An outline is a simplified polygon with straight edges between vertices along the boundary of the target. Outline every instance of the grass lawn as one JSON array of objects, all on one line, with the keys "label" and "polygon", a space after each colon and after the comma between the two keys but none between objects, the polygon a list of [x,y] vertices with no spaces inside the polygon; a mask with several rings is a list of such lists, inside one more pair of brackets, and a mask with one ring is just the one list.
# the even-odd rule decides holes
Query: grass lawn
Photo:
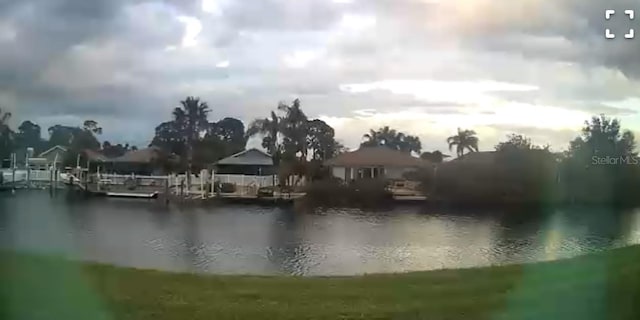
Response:
[{"label": "grass lawn", "polygon": [[0,320],[37,319],[154,319],[401,319],[640,319],[640,246],[636,246],[559,262],[459,270],[451,270],[351,277],[306,277],[211,276],[169,273],[72,262],[56,258],[7,253],[1,254],[0,279]]}]

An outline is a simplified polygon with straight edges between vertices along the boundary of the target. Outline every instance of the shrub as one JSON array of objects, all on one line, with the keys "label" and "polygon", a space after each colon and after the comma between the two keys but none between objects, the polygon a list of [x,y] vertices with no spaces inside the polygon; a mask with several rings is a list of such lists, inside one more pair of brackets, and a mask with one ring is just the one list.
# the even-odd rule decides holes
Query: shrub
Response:
[{"label": "shrub", "polygon": [[435,179],[435,197],[441,200],[454,203],[481,204],[537,204],[554,203],[558,201],[559,195],[556,183],[556,164],[550,153],[543,150],[508,150],[495,152],[493,161],[483,162],[468,162],[456,160],[443,164],[439,167]]},{"label": "shrub", "polygon": [[323,206],[327,207],[336,206],[374,206],[382,204],[392,199],[392,195],[387,189],[387,181],[383,180],[369,179],[358,180],[348,184],[344,184],[342,180],[333,178],[315,181],[309,184],[306,188],[306,195],[305,200],[310,204],[314,206]]}]

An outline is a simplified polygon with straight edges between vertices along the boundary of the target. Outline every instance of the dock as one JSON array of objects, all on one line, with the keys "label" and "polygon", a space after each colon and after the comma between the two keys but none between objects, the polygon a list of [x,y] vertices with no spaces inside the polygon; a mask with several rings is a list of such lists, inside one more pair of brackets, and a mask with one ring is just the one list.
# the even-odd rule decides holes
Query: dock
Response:
[{"label": "dock", "polygon": [[[16,174],[5,172],[4,184],[0,185],[0,190],[11,190],[25,188],[31,188],[42,189],[48,186],[54,188],[70,188],[93,196],[104,197],[140,199],[161,199],[172,202],[212,200],[220,200],[237,203],[291,203],[306,196],[305,192],[293,189],[289,192],[283,192],[279,187],[275,186],[277,178],[270,176],[216,175],[203,172],[199,176],[191,175],[191,186],[186,186],[186,175],[148,176],[105,174],[89,174],[85,169],[62,173],[49,171],[16,172]],[[395,202],[408,203],[418,203],[428,201],[428,197],[408,188],[389,188]],[[231,190],[218,190],[222,183],[232,187]],[[7,179],[11,175],[11,180]]]}]

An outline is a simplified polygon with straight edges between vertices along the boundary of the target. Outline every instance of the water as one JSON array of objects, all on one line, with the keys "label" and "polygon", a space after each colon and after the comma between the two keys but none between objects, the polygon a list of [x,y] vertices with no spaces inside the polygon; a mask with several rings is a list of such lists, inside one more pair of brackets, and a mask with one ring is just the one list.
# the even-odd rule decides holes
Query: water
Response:
[{"label": "water", "polygon": [[14,195],[0,193],[0,247],[23,251],[62,254],[70,258],[94,261],[118,265],[166,270],[226,274],[246,274],[343,275],[468,267],[559,259],[631,244],[640,243],[640,210],[617,212],[606,209],[575,209],[533,213],[519,212],[450,212],[426,211],[418,207],[401,207],[385,212],[371,212],[348,209],[330,210],[313,213],[296,212],[293,208],[280,208],[240,205],[230,205],[201,208],[164,208],[153,201],[104,199],[83,200],[72,198],[63,192],[52,198],[47,192],[23,191]]}]

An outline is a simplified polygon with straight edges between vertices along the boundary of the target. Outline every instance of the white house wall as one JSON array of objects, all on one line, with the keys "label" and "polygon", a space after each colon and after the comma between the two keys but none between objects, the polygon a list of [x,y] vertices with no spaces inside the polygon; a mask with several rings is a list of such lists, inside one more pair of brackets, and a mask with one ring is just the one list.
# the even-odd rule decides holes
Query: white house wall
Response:
[{"label": "white house wall", "polygon": [[404,179],[403,174],[407,172],[410,172],[415,171],[415,168],[390,167],[386,167],[385,170],[385,177],[389,179]]},{"label": "white house wall", "polygon": [[[407,167],[385,167],[385,177],[389,179],[404,179],[404,173],[409,172],[415,171],[415,168]],[[346,167],[334,166],[332,169],[332,173],[334,177],[339,178],[345,180]],[[355,176],[358,168],[352,168],[351,173],[351,179],[355,179]]]},{"label": "white house wall", "polygon": [[345,178],[345,167],[333,167],[332,170],[333,176],[344,180]]}]

